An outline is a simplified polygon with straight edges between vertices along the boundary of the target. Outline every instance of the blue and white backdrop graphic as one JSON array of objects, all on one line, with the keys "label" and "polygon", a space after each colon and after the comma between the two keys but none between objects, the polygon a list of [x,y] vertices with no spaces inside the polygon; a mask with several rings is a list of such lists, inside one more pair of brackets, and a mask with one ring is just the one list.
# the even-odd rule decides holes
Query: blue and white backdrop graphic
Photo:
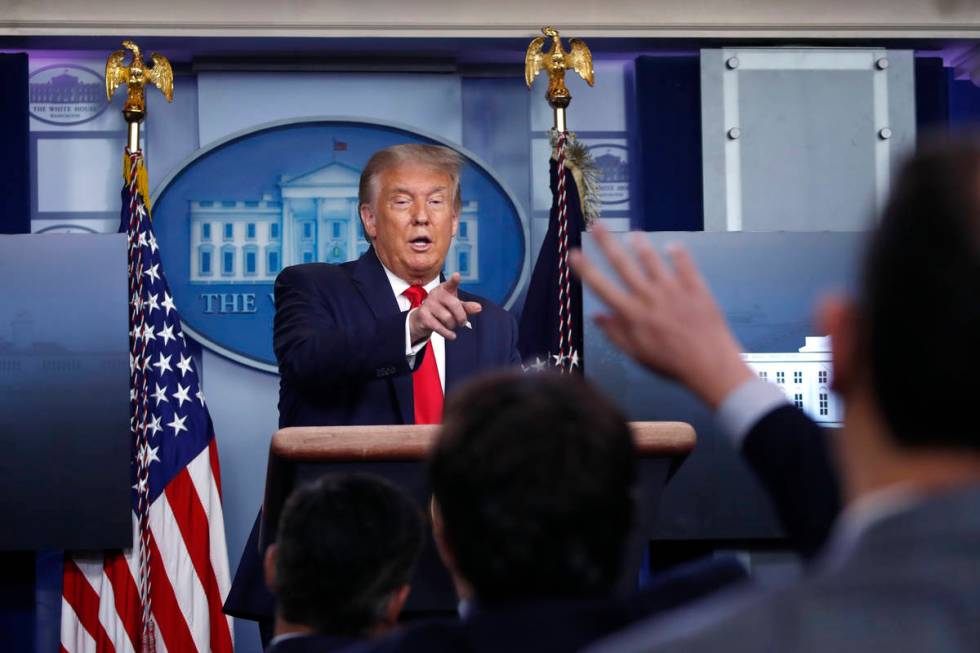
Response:
[{"label": "blue and white backdrop graphic", "polygon": [[227,138],[196,154],[164,182],[156,194],[153,216],[165,266],[184,325],[204,345],[236,361],[267,371],[276,371],[272,348],[273,282],[283,266],[313,262],[339,263],[357,258],[368,246],[359,218],[357,198],[359,176],[370,155],[378,150],[401,142],[448,144],[464,156],[460,228],[447,256],[445,273],[461,272],[464,288],[508,307],[520,292],[528,258],[527,228],[515,201],[489,170],[468,153],[438,139],[406,129],[350,119],[317,119],[273,123]]}]

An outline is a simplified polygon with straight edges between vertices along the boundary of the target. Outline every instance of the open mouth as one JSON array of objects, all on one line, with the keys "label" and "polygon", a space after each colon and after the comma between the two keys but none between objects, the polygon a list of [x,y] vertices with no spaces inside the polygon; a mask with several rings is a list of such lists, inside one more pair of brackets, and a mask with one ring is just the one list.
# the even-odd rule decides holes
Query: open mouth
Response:
[{"label": "open mouth", "polygon": [[431,247],[432,243],[431,239],[427,236],[420,236],[413,238],[409,241],[411,248],[415,251],[427,251]]}]

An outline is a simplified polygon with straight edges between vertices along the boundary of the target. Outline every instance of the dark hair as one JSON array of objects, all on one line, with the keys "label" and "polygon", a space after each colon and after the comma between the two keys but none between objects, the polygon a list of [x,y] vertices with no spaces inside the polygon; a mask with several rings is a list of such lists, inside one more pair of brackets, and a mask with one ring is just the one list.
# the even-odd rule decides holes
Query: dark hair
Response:
[{"label": "dark hair", "polygon": [[463,577],[472,584],[478,601],[490,604],[530,597],[602,595],[611,591],[618,578],[633,517],[636,456],[630,429],[620,412],[596,390],[578,377],[507,372],[475,380],[450,398],[446,408],[443,427],[430,458],[430,475],[433,491],[443,517],[445,537]]},{"label": "dark hair", "polygon": [[276,592],[280,613],[288,621],[307,625],[324,634],[361,636],[379,621],[393,592],[410,582],[423,542],[422,516],[416,504],[406,495],[383,479],[363,474],[331,474],[296,489],[286,503],[279,525],[277,542],[279,550],[276,566]]},{"label": "dark hair", "polygon": [[859,346],[867,364],[876,401],[896,442],[902,446],[980,449],[973,407],[977,386],[974,376],[980,367],[980,141],[961,137],[957,140],[934,141],[924,146],[905,164],[897,180],[877,231],[872,235],[865,262],[861,295]]}]

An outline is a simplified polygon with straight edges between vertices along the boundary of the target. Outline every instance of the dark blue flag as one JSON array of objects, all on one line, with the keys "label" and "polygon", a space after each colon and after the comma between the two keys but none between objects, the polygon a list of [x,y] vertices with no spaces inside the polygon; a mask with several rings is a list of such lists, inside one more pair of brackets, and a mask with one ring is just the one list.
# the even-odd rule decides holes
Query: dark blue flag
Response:
[{"label": "dark blue flag", "polygon": [[[580,195],[574,176],[568,168],[563,166],[563,180],[557,175],[558,163],[553,158],[550,163],[550,175],[553,200],[550,213],[548,230],[534,267],[520,322],[519,348],[525,368],[530,371],[541,371],[547,368],[558,368],[565,371],[582,371],[583,330],[582,325],[582,291],[580,282],[570,272],[567,261],[568,252],[581,246],[581,235],[586,226]],[[562,202],[565,210],[564,221],[561,215]]]}]

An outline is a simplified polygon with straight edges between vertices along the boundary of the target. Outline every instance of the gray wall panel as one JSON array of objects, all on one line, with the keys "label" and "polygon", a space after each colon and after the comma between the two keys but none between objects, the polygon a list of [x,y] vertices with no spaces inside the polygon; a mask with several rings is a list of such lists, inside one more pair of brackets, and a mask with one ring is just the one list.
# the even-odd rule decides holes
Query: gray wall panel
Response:
[{"label": "gray wall panel", "polygon": [[873,222],[886,197],[893,172],[915,141],[913,60],[911,51],[851,48],[769,48],[702,50],[702,130],[703,134],[705,231],[844,231],[865,229]]}]

